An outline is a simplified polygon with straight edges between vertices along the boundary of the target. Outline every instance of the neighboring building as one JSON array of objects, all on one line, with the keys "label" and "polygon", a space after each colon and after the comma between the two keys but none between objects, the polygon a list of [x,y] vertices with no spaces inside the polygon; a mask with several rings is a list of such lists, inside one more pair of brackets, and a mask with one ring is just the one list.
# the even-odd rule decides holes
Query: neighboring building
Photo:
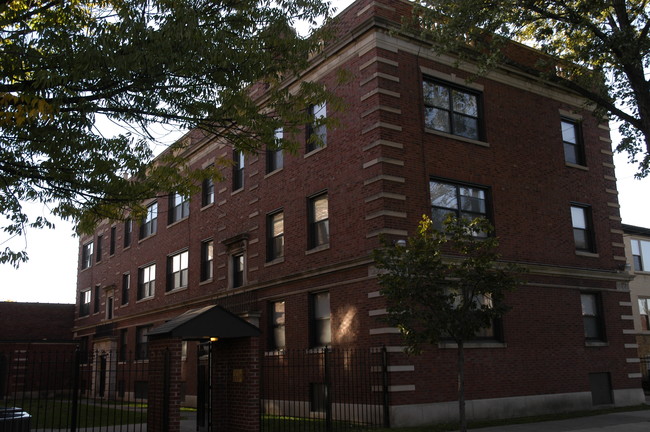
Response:
[{"label": "neighboring building", "polygon": [[623,224],[624,238],[626,253],[634,278],[630,283],[630,289],[634,321],[634,332],[636,336],[636,341],[639,347],[639,355],[642,357],[650,357],[650,229],[641,227]]},{"label": "neighboring building", "polygon": [[[71,338],[75,314],[75,304],[0,302],[0,401],[10,403],[11,399],[30,392],[37,394],[45,390],[57,391],[66,388],[71,374],[66,360],[71,357],[78,344]],[[40,365],[35,369],[33,365]]]},{"label": "neighboring building", "polygon": [[72,331],[75,315],[75,304],[39,303],[7,302],[0,302],[0,343],[49,343],[68,342],[72,341]]},{"label": "neighboring building", "polygon": [[[345,112],[335,112],[326,106],[306,107],[318,115],[338,118],[338,127],[332,129],[305,127],[305,147],[297,155],[272,152],[244,156],[219,141],[195,131],[184,137],[192,143],[186,155],[193,166],[206,167],[222,157],[235,159],[222,184],[203,183],[202,193],[191,197],[173,195],[147,201],[148,211],[142,221],[103,222],[94,235],[81,237],[75,334],[90,349],[132,351],[136,361],[146,361],[147,331],[189,310],[216,303],[260,325],[268,355],[287,349],[326,346],[387,347],[391,357],[390,382],[391,420],[395,426],[449,420],[456,403],[456,352],[452,343],[442,343],[419,356],[405,356],[400,334],[380,321],[386,313],[370,254],[383,235],[396,240],[412,235],[422,214],[431,214],[437,222],[445,214],[489,217],[497,231],[502,258],[528,267],[527,282],[508,296],[509,313],[467,348],[467,395],[472,416],[514,416],[563,409],[585,409],[597,404],[629,405],[643,402],[631,316],[632,312],[608,125],[584,110],[584,100],[558,87],[514,70],[500,69],[470,82],[472,65],[456,67],[454,58],[432,52],[426,42],[392,32],[410,11],[410,3],[396,0],[359,0],[338,16],[338,38],[301,78],[325,83],[347,102]],[[187,403],[196,395],[196,349],[189,348],[184,358]],[[534,61],[538,52],[514,44],[524,60]],[[324,146],[309,148],[306,138],[309,133],[321,136]],[[354,78],[342,84],[336,79],[342,67]]]}]

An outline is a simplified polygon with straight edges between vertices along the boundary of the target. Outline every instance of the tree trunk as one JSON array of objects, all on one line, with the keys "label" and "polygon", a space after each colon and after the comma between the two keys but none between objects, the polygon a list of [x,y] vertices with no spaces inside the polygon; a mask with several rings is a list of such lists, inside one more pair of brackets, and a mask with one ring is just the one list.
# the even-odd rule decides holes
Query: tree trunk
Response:
[{"label": "tree trunk", "polygon": [[459,413],[459,424],[460,432],[467,432],[467,422],[465,408],[465,399],[464,376],[464,345],[462,340],[456,344],[458,344],[457,355],[458,353],[458,362],[457,366],[458,372],[458,391]]}]

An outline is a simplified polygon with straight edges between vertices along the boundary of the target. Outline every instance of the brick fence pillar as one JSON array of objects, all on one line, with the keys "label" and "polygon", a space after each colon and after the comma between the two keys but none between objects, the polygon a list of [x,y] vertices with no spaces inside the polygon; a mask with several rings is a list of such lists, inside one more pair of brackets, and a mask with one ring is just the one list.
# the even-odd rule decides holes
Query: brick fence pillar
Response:
[{"label": "brick fence pillar", "polygon": [[149,338],[148,345],[148,403],[147,432],[180,432],[181,370],[181,354],[182,340],[174,338]]},{"label": "brick fence pillar", "polygon": [[233,432],[258,432],[260,428],[260,366],[259,337],[248,337],[246,338],[222,339],[212,344],[212,422],[215,430]]}]

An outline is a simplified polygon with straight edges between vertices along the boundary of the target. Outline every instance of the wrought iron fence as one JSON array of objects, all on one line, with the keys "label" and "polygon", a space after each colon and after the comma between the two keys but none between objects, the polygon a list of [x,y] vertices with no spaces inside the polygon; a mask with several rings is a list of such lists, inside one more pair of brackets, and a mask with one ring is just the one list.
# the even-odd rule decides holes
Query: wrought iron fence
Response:
[{"label": "wrought iron fence", "polygon": [[[73,432],[80,428],[91,429],[141,431],[146,431],[148,363],[135,361],[130,354],[122,355],[116,352],[102,351],[84,352],[77,350],[75,345],[60,346],[38,350],[18,347],[0,350],[0,408],[19,408],[30,416],[30,428],[42,430],[66,429]],[[12,422],[7,422],[3,430],[12,431]]]},{"label": "wrought iron fence", "polygon": [[387,354],[384,348],[370,349],[338,349],[327,348],[314,350],[285,350],[265,353],[261,367],[262,382],[261,393],[262,431],[343,431],[363,429],[388,425]]}]

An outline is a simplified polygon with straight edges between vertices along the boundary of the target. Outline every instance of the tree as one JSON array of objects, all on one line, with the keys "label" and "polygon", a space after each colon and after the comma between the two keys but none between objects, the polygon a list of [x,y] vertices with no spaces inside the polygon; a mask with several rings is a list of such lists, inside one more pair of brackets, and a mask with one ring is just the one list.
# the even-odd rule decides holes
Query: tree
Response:
[{"label": "tree", "polygon": [[[99,220],[140,214],[142,200],[168,191],[191,193],[207,175],[218,179],[223,165],[190,173],[183,153],[185,140],[180,140],[152,164],[153,126],[162,124],[173,130],[195,130],[193,134],[210,134],[244,152],[255,152],[267,144],[295,150],[297,143],[290,139],[299,126],[313,119],[305,107],[328,100],[335,110],[336,102],[322,84],[304,82],[288,90],[285,78],[299,75],[309,62],[308,53],[317,53],[326,34],[321,30],[303,38],[293,29],[298,21],[314,26],[317,19],[330,17],[329,3],[321,0],[281,0],[273,2],[258,0],[0,0],[0,207],[4,221],[0,226],[8,238],[22,235],[27,227],[52,226],[45,217],[30,219],[23,208],[23,202],[39,202],[51,207],[52,213],[77,223],[81,231],[90,231]],[[18,264],[27,258],[26,251],[7,248],[0,252],[0,263]],[[108,133],[100,123],[121,125],[120,133]],[[284,126],[284,140],[276,141],[273,131]]]},{"label": "tree", "polygon": [[[622,139],[616,150],[628,152],[630,161],[639,163],[637,177],[646,177],[650,172],[650,75],[645,74],[650,62],[650,7],[646,0],[418,0],[414,18],[427,37],[431,38],[439,49],[456,51],[462,58],[478,58],[484,72],[500,63],[520,69],[570,89],[596,105],[598,114],[607,114],[622,122],[620,128]],[[545,59],[540,58],[536,65],[525,65],[506,48],[506,40],[515,40],[530,44],[551,56]],[[468,50],[470,43],[475,49]]]},{"label": "tree", "polygon": [[517,274],[520,270],[517,266],[497,262],[497,238],[490,235],[492,226],[482,217],[470,221],[449,216],[445,222],[445,233],[435,230],[430,219],[424,216],[420,223],[416,234],[408,239],[405,245],[384,243],[383,247],[372,252],[379,272],[380,291],[386,298],[388,315],[386,319],[389,324],[398,328],[403,336],[409,352],[420,353],[422,344],[436,345],[440,340],[451,340],[457,344],[457,356],[459,415],[461,432],[467,430],[465,408],[464,343],[474,339],[481,330],[489,329],[508,309],[504,301],[505,293],[518,285]]}]

